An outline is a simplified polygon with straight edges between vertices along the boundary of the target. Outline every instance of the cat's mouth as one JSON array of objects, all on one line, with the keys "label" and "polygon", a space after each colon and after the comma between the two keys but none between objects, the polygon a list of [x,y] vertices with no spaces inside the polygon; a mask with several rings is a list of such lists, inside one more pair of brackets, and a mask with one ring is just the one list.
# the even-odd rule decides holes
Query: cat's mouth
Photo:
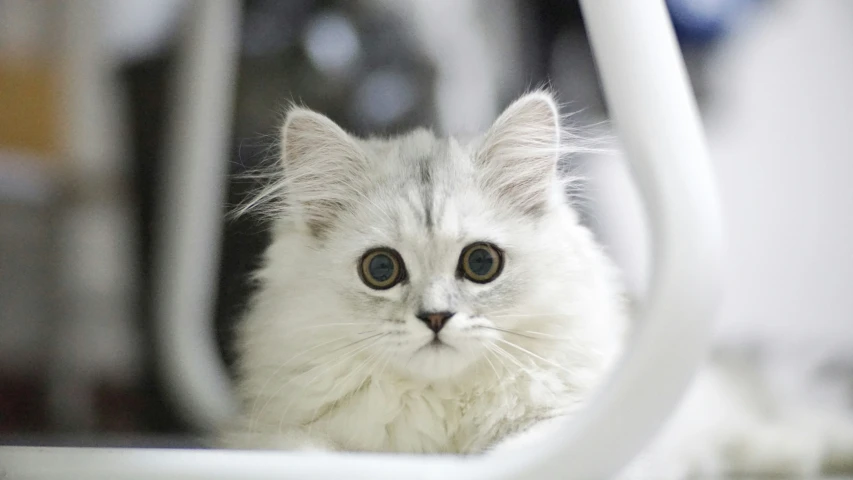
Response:
[{"label": "cat's mouth", "polygon": [[424,350],[430,350],[435,351],[448,349],[452,350],[456,350],[455,348],[447,343],[440,339],[438,335],[435,335],[431,340],[419,348],[415,353],[418,353]]}]

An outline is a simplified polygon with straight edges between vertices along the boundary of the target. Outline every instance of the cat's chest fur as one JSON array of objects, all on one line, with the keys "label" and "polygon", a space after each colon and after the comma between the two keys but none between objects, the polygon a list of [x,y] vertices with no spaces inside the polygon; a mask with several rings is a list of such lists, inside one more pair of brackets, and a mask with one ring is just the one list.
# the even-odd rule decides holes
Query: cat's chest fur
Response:
[{"label": "cat's chest fur", "polygon": [[367,451],[390,451],[416,453],[476,453],[491,447],[495,442],[514,432],[523,430],[538,421],[565,413],[572,401],[562,393],[558,375],[544,370],[536,372],[536,379],[517,376],[505,371],[489,369],[470,374],[461,382],[449,384],[428,384],[406,380],[391,374],[366,379],[349,392],[319,408],[316,416],[301,425],[305,432],[326,439],[335,449]]}]

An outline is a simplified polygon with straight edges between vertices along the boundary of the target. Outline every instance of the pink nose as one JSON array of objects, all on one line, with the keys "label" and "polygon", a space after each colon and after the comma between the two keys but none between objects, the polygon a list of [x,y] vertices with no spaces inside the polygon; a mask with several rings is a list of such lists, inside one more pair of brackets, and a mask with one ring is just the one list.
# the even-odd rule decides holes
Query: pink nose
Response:
[{"label": "pink nose", "polygon": [[420,312],[415,316],[425,323],[433,332],[437,333],[441,330],[454,314],[451,312]]}]

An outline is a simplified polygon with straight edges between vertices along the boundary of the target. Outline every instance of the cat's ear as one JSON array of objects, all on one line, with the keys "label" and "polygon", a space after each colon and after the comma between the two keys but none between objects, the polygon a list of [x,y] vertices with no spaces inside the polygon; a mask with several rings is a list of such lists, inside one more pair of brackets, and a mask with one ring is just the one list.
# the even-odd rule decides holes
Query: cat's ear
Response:
[{"label": "cat's ear", "polygon": [[544,91],[537,91],[525,95],[509,106],[499,117],[487,133],[476,153],[475,160],[482,170],[485,188],[493,194],[528,213],[535,214],[542,212],[551,193],[557,177],[557,163],[560,153],[560,120],[558,108],[552,96]]},{"label": "cat's ear", "polygon": [[356,190],[360,180],[366,177],[366,158],[356,140],[331,120],[321,114],[302,108],[294,108],[288,114],[282,130],[282,165],[287,183],[287,202],[312,235],[322,239],[339,216],[350,208],[358,194]]}]

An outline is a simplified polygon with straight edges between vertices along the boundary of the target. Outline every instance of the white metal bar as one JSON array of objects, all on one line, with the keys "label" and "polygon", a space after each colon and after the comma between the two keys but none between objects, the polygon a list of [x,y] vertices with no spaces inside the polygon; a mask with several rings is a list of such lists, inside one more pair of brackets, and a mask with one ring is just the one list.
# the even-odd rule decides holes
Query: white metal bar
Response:
[{"label": "white metal bar", "polygon": [[240,7],[236,0],[193,0],[186,12],[189,24],[179,53],[171,112],[164,194],[158,207],[160,233],[156,247],[155,307],[158,354],[169,391],[183,418],[204,430],[213,429],[234,411],[230,383],[217,347],[213,320],[227,170],[232,106],[237,58]]},{"label": "white metal bar", "polygon": [[643,448],[673,409],[705,355],[720,288],[721,222],[712,169],[698,112],[664,0],[581,0],[581,7],[612,117],[648,211],[653,245],[653,275],[646,303],[639,313],[639,330],[611,382],[556,446],[544,454],[545,460],[524,471],[528,478],[610,478]]},{"label": "white metal bar", "polygon": [[341,454],[334,455],[313,453],[160,449],[0,447],[0,477],[15,480],[21,479],[32,480],[74,479],[81,480],[235,480],[295,480],[314,479],[318,480],[431,479],[474,479],[460,475],[471,471],[470,465],[458,458],[429,459],[424,457]]},{"label": "white metal bar", "polygon": [[709,162],[698,115],[663,0],[582,0],[582,7],[611,110],[649,210],[654,246],[654,275],[647,304],[643,310],[641,328],[612,383],[600,394],[580,418],[551,440],[519,454],[470,458],[253,452],[0,448],[0,463],[10,478],[46,479],[50,478],[113,479],[169,478],[318,479],[346,478],[381,479],[603,479],[612,476],[647,443],[652,433],[671,410],[703,355],[718,291],[720,248],[720,221]]}]

